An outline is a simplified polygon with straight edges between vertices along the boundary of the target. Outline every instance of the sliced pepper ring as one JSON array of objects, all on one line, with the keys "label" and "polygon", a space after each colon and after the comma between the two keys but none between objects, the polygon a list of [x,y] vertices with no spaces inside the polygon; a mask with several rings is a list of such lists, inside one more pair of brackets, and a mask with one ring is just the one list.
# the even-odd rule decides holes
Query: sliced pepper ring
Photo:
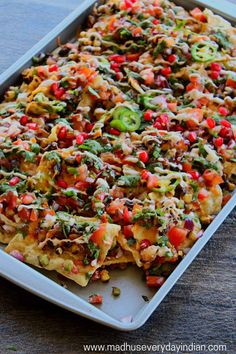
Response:
[{"label": "sliced pepper ring", "polygon": [[138,113],[133,111],[126,107],[118,107],[113,113],[113,119],[110,123],[111,127],[115,128],[123,132],[128,132],[128,131],[132,132],[138,130],[140,126],[141,122],[141,121],[140,117]]},{"label": "sliced pepper ring", "polygon": [[217,51],[217,45],[209,41],[201,41],[196,43],[192,46],[191,53],[194,60],[200,62],[207,62],[215,59]]}]

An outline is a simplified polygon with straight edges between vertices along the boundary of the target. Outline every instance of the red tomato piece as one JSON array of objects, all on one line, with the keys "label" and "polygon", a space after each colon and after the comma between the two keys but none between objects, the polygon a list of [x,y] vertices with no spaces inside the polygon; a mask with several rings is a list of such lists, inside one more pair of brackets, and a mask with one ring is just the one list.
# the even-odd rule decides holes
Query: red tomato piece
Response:
[{"label": "red tomato piece", "polygon": [[165,278],[161,276],[146,276],[146,283],[148,287],[154,287],[158,288],[162,286],[164,284],[165,280]]},{"label": "red tomato piece", "polygon": [[188,232],[189,231],[185,229],[180,227],[176,227],[174,226],[168,231],[167,235],[171,244],[173,244],[176,248],[180,246],[180,244],[184,242],[186,239]]}]

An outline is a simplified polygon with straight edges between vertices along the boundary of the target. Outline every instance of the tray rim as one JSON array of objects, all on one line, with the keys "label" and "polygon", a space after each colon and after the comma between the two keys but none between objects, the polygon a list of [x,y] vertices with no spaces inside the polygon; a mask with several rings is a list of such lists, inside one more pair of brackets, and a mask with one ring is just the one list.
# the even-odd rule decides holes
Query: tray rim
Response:
[{"label": "tray rim", "polygon": [[[194,245],[189,252],[172,273],[160,289],[156,293],[150,301],[138,313],[132,322],[126,323],[119,321],[92,305],[88,303],[80,297],[65,289],[55,282],[27,265],[22,263],[10,256],[0,249],[0,275],[6,279],[32,293],[63,308],[87,318],[115,329],[126,331],[131,331],[140,328],[148,319],[164,298],[203,248],[236,205],[236,192],[215,218],[205,231],[203,235]],[[97,0],[85,0],[72,12],[21,57],[0,75],[0,87],[6,85],[10,79],[20,71],[30,62],[32,57],[38,53],[54,39],[62,33],[80,16],[84,14]],[[235,21],[236,18],[231,15],[236,12],[236,6],[226,0],[222,0],[214,5],[211,0],[190,0],[189,3],[211,9],[217,14],[224,15],[230,20]]]}]

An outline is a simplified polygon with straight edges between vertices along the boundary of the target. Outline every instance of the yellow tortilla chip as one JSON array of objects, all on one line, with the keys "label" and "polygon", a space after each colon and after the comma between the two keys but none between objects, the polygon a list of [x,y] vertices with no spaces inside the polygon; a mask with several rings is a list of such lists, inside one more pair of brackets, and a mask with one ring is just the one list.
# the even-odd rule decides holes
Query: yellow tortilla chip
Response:
[{"label": "yellow tortilla chip", "polygon": [[151,244],[153,244],[157,241],[158,232],[157,228],[153,227],[148,229],[139,225],[140,224],[136,224],[132,227],[133,235],[135,236],[133,236],[136,241],[136,243],[130,245],[128,241],[122,233],[119,233],[117,239],[122,248],[132,254],[135,261],[138,266],[140,267],[144,264],[141,262],[140,255],[139,246],[142,240],[149,240]]},{"label": "yellow tortilla chip", "polygon": [[[103,230],[102,239],[97,248],[93,242],[89,247],[93,246],[96,253],[98,254],[92,260],[87,258],[88,249],[86,241],[86,236],[83,235],[76,238],[76,234],[73,234],[73,240],[67,239],[59,239],[57,238],[49,239],[45,240],[51,242],[49,247],[45,241],[41,242],[37,239],[37,236],[28,235],[24,238],[21,234],[17,234],[5,249],[5,251],[9,253],[17,251],[24,257],[25,262],[44,269],[50,270],[54,270],[82,286],[86,286],[95,270],[103,265],[108,252],[112,245],[115,238],[120,230],[120,226],[107,223],[100,223],[100,220],[86,218],[80,218],[72,216],[70,219],[75,219],[77,223],[82,222],[92,223],[95,220],[98,222],[98,227]],[[70,248],[67,243],[74,243]]]}]

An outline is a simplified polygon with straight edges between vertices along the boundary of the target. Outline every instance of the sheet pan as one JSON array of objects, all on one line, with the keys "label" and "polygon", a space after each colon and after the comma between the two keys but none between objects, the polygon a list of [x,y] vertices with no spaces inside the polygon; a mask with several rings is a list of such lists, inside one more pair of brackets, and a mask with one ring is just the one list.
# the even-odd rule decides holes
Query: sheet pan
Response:
[{"label": "sheet pan", "polygon": [[[7,254],[3,252],[3,247],[0,246],[0,275],[10,281],[35,294],[51,302],[75,313],[95,321],[119,330],[130,331],[138,328],[143,325],[198,254],[213,235],[217,229],[236,205],[236,193],[217,216],[204,233],[203,237],[197,241],[190,251],[177,267],[164,284],[156,293],[146,287],[142,278],[142,271],[132,266],[123,271],[117,270],[112,272],[111,282],[104,284],[96,282],[83,289],[77,285],[69,281],[61,285],[56,274],[52,272],[42,271],[29,266],[20,262]],[[64,43],[74,37],[79,27],[90,13],[95,0],[86,0],[47,35],[8,69],[0,75],[0,97],[9,86],[17,82],[23,69],[31,64],[31,58],[35,55],[42,51],[51,51],[58,46],[56,40],[59,36]],[[192,8],[196,6],[209,8],[221,15],[235,24],[236,19],[232,14],[236,14],[236,6],[226,0],[217,1],[207,0],[202,1],[194,0],[175,0],[174,2],[187,8]],[[103,293],[104,299],[104,303],[99,309],[87,302],[89,295],[95,293]],[[112,286],[118,286],[121,290],[121,295],[118,299],[114,299],[111,295]],[[143,299],[144,294],[151,300],[147,303]]]}]

